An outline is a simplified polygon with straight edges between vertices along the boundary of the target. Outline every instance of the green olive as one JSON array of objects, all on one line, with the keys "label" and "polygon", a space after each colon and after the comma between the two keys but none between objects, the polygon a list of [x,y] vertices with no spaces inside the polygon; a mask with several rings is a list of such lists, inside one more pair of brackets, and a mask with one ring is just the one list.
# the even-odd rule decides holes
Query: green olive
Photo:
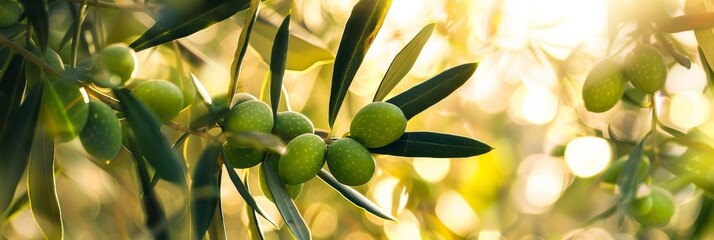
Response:
[{"label": "green olive", "polygon": [[97,86],[106,88],[120,86],[135,76],[138,64],[137,55],[133,49],[124,44],[113,44],[103,49],[97,54],[92,67],[92,71],[93,81]]},{"label": "green olive", "polygon": [[621,69],[619,65],[612,60],[604,60],[595,66],[588,75],[583,86],[582,95],[585,106],[588,111],[595,112],[604,112],[610,109],[619,101],[623,94],[626,82]]},{"label": "green olive", "polygon": [[298,136],[305,133],[314,133],[314,127],[311,121],[304,115],[298,112],[280,112],[276,114],[275,123],[273,128],[272,133],[280,137],[283,141],[288,142]]},{"label": "green olive", "polygon": [[[602,178],[603,182],[612,184],[616,184],[618,178],[629,156],[628,155],[624,155],[614,162],[603,175]],[[643,155],[639,164],[638,165],[637,176],[638,174],[638,181],[644,180],[647,176],[650,164],[649,158],[645,155]]]},{"label": "green olive", "polygon": [[7,27],[17,23],[20,17],[23,12],[23,8],[22,4],[18,1],[14,0],[0,0],[0,27]]},{"label": "green olive", "polygon": [[[235,106],[227,113],[222,131],[229,132],[250,132],[248,131],[268,133],[272,130],[274,122],[271,109],[266,103],[256,100],[250,100]],[[234,142],[229,138],[229,142],[235,145],[239,145],[238,143]]]},{"label": "green olive", "polygon": [[139,83],[133,90],[132,93],[135,96],[156,115],[161,122],[168,122],[178,115],[183,107],[183,95],[181,91],[177,86],[170,82],[162,80],[150,80]]},{"label": "green olive", "polygon": [[[270,201],[274,202],[273,196],[269,189],[266,178],[265,173],[265,165],[261,165],[259,172],[260,187],[265,197],[269,199]],[[299,184],[295,185],[284,185],[286,188],[289,194],[292,199],[297,199],[302,191],[303,184]],[[270,155],[268,161],[271,161],[271,165],[277,172],[277,168],[280,157],[279,155]]]},{"label": "green olive", "polygon": [[374,102],[367,105],[356,113],[350,125],[350,131],[351,137],[362,144],[366,147],[371,148],[381,147],[393,142],[403,134],[407,125],[407,120],[400,108],[388,102]]},{"label": "green olive", "polygon": [[262,161],[265,155],[265,151],[262,151],[251,148],[241,148],[227,142],[224,145],[224,150],[227,159],[234,168],[248,168],[252,167],[256,165]]},{"label": "green olive", "polygon": [[120,122],[112,109],[107,105],[101,102],[91,101],[89,104],[89,117],[85,127],[79,136],[84,149],[91,155],[100,160],[108,160],[114,158],[120,149],[122,144],[122,131]]},{"label": "green olive", "polygon": [[670,221],[671,217],[673,216],[677,206],[671,193],[664,189],[656,186],[654,186],[649,196],[643,198],[635,199],[632,203],[628,211],[631,216],[641,224],[645,226],[662,227],[666,226]]},{"label": "green olive", "polygon": [[[60,77],[46,70],[42,69],[37,65],[29,61],[28,60],[25,69],[26,77],[29,85],[33,85],[41,79],[41,75],[44,74],[45,77],[52,82],[59,79]],[[45,54],[42,58],[47,65],[59,71],[64,71],[65,68],[61,58],[54,50],[48,48]],[[40,48],[33,48],[32,51],[36,56],[41,56]]]},{"label": "green olive", "polygon": [[653,93],[660,89],[664,84],[667,72],[663,57],[655,47],[651,45],[640,45],[634,49],[632,53],[627,60],[624,69],[624,77],[632,83],[634,87],[646,93]]},{"label": "green olive", "polygon": [[333,141],[327,151],[327,164],[329,169],[332,174],[340,183],[352,186],[362,185],[368,182],[374,174],[375,170],[375,161],[369,151],[362,145],[358,142],[350,138],[344,138]]},{"label": "green olive", "polygon": [[41,121],[50,135],[60,142],[66,142],[75,138],[85,127],[89,115],[88,98],[80,90],[79,83],[72,80],[58,79],[45,85],[41,109]]},{"label": "green olive", "polygon": [[324,165],[326,148],[325,144],[321,138],[314,134],[306,133],[295,138],[287,144],[285,152],[279,161],[279,175],[285,184],[295,185],[303,183],[315,177],[322,167]]}]

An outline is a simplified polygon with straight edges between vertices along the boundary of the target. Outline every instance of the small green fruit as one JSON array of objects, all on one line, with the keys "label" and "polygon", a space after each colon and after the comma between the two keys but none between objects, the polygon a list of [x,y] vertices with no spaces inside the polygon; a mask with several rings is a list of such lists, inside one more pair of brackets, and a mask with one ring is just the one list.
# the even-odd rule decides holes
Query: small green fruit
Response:
[{"label": "small green fruit", "polygon": [[142,82],[133,89],[132,94],[136,97],[151,110],[155,113],[159,120],[164,123],[168,122],[178,115],[183,107],[183,95],[181,91],[177,86],[170,82],[162,80],[151,80],[149,81]]},{"label": "small green fruit", "polygon": [[[269,188],[265,174],[265,165],[261,165],[259,172],[260,187],[265,197],[269,199],[270,201],[274,202],[274,198],[272,194],[269,189]],[[303,184],[299,184],[295,185],[285,185],[286,188],[289,194],[292,199],[297,199],[302,191]],[[271,161],[271,165],[277,172],[277,168],[280,157],[279,155],[270,155],[269,160],[267,161]]]},{"label": "small green fruit", "polygon": [[[268,133],[272,130],[274,122],[271,109],[266,103],[256,100],[250,100],[237,105],[230,110],[226,115],[223,130],[226,132],[246,132],[251,131]],[[239,144],[233,142],[229,139],[228,141],[235,145]]]},{"label": "small green fruit", "polygon": [[632,54],[628,58],[624,70],[624,76],[632,83],[634,87],[646,93],[653,93],[660,89],[664,84],[666,77],[666,67],[662,56],[656,48],[651,45],[640,45],[633,50]]},{"label": "small green fruit", "polygon": [[0,27],[7,27],[17,23],[20,17],[23,12],[23,7],[19,1],[11,0],[0,0]]},{"label": "small green fruit", "polygon": [[112,109],[107,105],[101,102],[91,101],[89,104],[89,117],[85,127],[79,136],[82,144],[88,153],[99,160],[107,160],[112,159],[116,156],[122,145],[122,131],[120,122]]},{"label": "small green fruit", "polygon": [[80,90],[79,82],[70,80],[58,79],[43,86],[45,86],[41,108],[41,121],[50,135],[60,142],[66,142],[75,138],[85,127],[89,113],[88,101]]},{"label": "small green fruit", "polygon": [[265,155],[265,151],[261,151],[251,148],[243,148],[237,147],[229,143],[224,143],[223,147],[227,159],[234,168],[248,168],[252,167],[256,165],[262,161]]},{"label": "small green fruit", "polygon": [[136,68],[138,60],[135,51],[124,44],[115,44],[105,48],[99,52],[94,60],[92,68],[93,81],[97,86],[106,88],[119,86],[131,79],[135,76],[137,68]]},{"label": "small green fruit", "polygon": [[[29,61],[28,60],[25,69],[26,77],[29,84],[33,85],[41,80],[41,75],[43,74],[51,83],[59,79],[60,77],[46,70],[42,73],[42,70],[39,66]],[[55,69],[60,71],[64,71],[64,65],[61,58],[55,51],[48,47],[43,59],[46,64]],[[32,51],[36,56],[41,56],[40,48],[33,48]]]},{"label": "small green fruit", "polygon": [[369,151],[362,145],[358,142],[350,138],[343,138],[337,140],[332,143],[327,151],[327,164],[329,169],[332,174],[340,183],[352,186],[362,185],[368,182],[374,174],[375,170],[375,161]]},{"label": "small green fruit", "polygon": [[361,143],[366,147],[371,148],[382,147],[398,139],[405,131],[407,124],[407,120],[400,108],[388,102],[374,102],[367,105],[356,113],[350,125],[350,133],[352,138]]},{"label": "small green fruit", "polygon": [[318,135],[306,133],[295,138],[287,144],[285,152],[279,161],[279,175],[285,184],[295,185],[303,183],[313,178],[320,170],[324,164],[326,148],[325,143]]},{"label": "small green fruit", "polygon": [[231,103],[230,105],[232,109],[234,107],[237,105],[247,101],[254,100],[258,100],[256,97],[248,93],[242,92],[240,93],[235,93]]},{"label": "small green fruit", "polygon": [[280,137],[283,141],[288,142],[298,136],[302,134],[309,133],[314,133],[314,127],[311,121],[304,115],[298,112],[280,112],[276,115],[274,127],[272,133]]},{"label": "small green fruit", "polygon": [[[628,155],[624,155],[614,162],[603,175],[602,178],[603,182],[612,184],[616,184],[618,178],[629,156]],[[639,164],[637,172],[638,177],[638,181],[644,180],[647,176],[650,164],[649,158],[647,156],[643,155]]]},{"label": "small green fruit", "polygon": [[623,94],[626,82],[620,67],[617,63],[611,60],[604,60],[595,66],[588,75],[583,86],[582,95],[586,109],[592,112],[605,112],[614,106],[620,99]]},{"label": "small green fruit", "polygon": [[676,208],[676,204],[672,195],[666,190],[655,186],[649,196],[634,200],[631,205],[628,212],[632,217],[644,226],[663,227],[667,225],[674,214]]}]

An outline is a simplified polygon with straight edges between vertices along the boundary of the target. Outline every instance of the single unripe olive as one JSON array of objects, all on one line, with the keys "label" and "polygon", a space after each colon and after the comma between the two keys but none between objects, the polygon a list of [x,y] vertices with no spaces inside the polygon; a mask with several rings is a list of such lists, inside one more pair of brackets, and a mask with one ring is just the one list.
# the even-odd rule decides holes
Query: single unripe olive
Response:
[{"label": "single unripe olive", "polygon": [[79,136],[84,149],[92,156],[99,160],[108,160],[114,158],[120,149],[122,144],[122,131],[120,122],[112,109],[107,105],[101,102],[91,101],[89,104],[89,116],[85,127]]},{"label": "single unripe olive", "polygon": [[[197,91],[196,87],[192,81],[191,77],[187,75],[180,71],[176,68],[171,68],[170,72],[169,81],[173,83],[179,87],[183,93],[184,101],[183,107],[186,108],[190,106],[196,99]],[[214,98],[214,104],[217,102]],[[225,100],[223,100],[223,101],[225,105]]]},{"label": "single unripe olive", "polygon": [[41,107],[41,121],[50,135],[60,142],[65,142],[74,139],[85,127],[88,117],[88,100],[80,90],[79,83],[72,80],[58,79],[45,85]]},{"label": "single unripe olive", "polygon": [[[614,162],[603,175],[602,178],[603,182],[612,184],[616,184],[618,178],[629,156],[628,155],[624,155]],[[639,164],[638,165],[637,175],[638,177],[638,181],[644,180],[647,176],[650,164],[649,158],[645,155],[643,155]]]},{"label": "single unripe olive", "polygon": [[133,49],[124,44],[114,44],[103,49],[99,52],[94,60],[92,68],[93,82],[100,87],[115,87],[121,85],[134,77],[136,73],[138,62],[136,53]]},{"label": "single unripe olive", "polygon": [[280,112],[276,114],[275,123],[273,128],[272,133],[280,137],[283,141],[288,142],[298,136],[307,133],[314,133],[314,127],[311,121],[304,115],[298,112]]},{"label": "single unripe olive", "polygon": [[407,120],[400,108],[388,102],[372,102],[357,112],[354,117],[350,126],[350,133],[352,138],[361,143],[366,147],[371,148],[382,147],[398,139],[405,131],[407,124]]},{"label": "single unripe olive", "polygon": [[265,155],[265,151],[257,150],[253,148],[244,148],[238,147],[226,142],[223,146],[225,154],[227,159],[234,168],[248,168],[252,167],[256,165],[262,161]]},{"label": "single unripe olive", "polygon": [[297,185],[305,182],[315,177],[324,164],[326,148],[325,144],[321,138],[314,134],[306,133],[295,138],[287,144],[285,152],[279,161],[279,175],[285,184]]},{"label": "single unripe olive", "polygon": [[[269,133],[273,127],[274,121],[270,107],[264,102],[256,100],[249,100],[233,107],[227,114],[224,122],[223,131],[228,132],[245,132],[249,131]],[[229,137],[228,141],[235,145],[239,144],[232,142]]]},{"label": "single unripe olive", "polygon": [[[261,190],[266,198],[267,198],[274,203],[274,198],[272,194],[269,189],[269,188],[265,174],[265,165],[261,164],[259,172],[259,176],[260,186]],[[287,184],[283,186],[285,186],[289,194],[292,199],[296,199],[300,194],[303,188],[303,184],[291,185]],[[280,157],[279,155],[270,155],[269,160],[267,161],[271,161],[271,165],[277,172],[278,164]]]},{"label": "single unripe olive", "polygon": [[662,227],[667,225],[674,214],[676,208],[676,204],[672,195],[666,190],[660,187],[654,186],[649,196],[634,200],[631,205],[628,212],[631,216],[641,224],[645,226]]},{"label": "single unripe olive", "polygon": [[614,106],[620,99],[623,94],[626,82],[620,67],[615,61],[607,59],[601,62],[594,67],[587,76],[583,86],[582,95],[586,109],[592,112],[605,112]]},{"label": "single unripe olive", "polygon": [[183,107],[183,95],[181,91],[177,86],[170,82],[162,80],[150,80],[139,83],[133,90],[132,93],[135,96],[155,114],[161,122],[168,122],[172,119],[177,116]]},{"label": "single unripe olive", "polygon": [[13,0],[0,0],[0,27],[7,27],[17,23],[23,11],[23,7],[19,1]]},{"label": "single unripe olive", "polygon": [[369,151],[360,143],[350,138],[344,138],[333,141],[327,151],[327,164],[331,173],[340,183],[352,186],[362,185],[368,182],[374,174],[375,170],[375,161]]},{"label": "single unripe olive", "polygon": [[[50,48],[47,49],[44,55],[44,57],[40,57],[42,55],[39,48],[33,48],[32,52],[37,56],[43,59],[44,63],[55,69],[60,71],[64,71],[64,65],[61,58],[55,51]],[[29,84],[33,85],[39,81],[42,74],[43,69],[28,60],[25,69],[26,77]],[[51,83],[60,77],[52,73],[47,70],[44,70],[44,75]]]},{"label": "single unripe olive", "polygon": [[634,87],[646,93],[653,93],[661,88],[664,84],[666,77],[666,67],[662,56],[656,48],[651,45],[640,45],[634,49],[632,53],[628,58],[624,67],[624,77],[632,83]]},{"label": "single unripe olive", "polygon": [[256,97],[248,93],[242,92],[240,93],[238,93],[234,94],[231,104],[230,103],[231,108],[235,107],[237,105],[247,101],[254,100],[258,100]]}]

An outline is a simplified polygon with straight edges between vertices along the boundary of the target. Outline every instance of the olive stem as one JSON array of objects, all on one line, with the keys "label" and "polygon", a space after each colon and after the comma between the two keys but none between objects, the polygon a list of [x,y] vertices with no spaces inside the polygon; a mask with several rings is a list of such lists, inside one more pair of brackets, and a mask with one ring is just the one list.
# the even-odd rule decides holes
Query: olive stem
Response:
[{"label": "olive stem", "polygon": [[71,58],[70,63],[73,68],[77,66],[78,51],[79,45],[79,37],[82,31],[82,26],[88,12],[87,9],[87,0],[82,0],[79,11],[75,20],[75,30],[72,37],[71,54]]},{"label": "olive stem", "polygon": [[213,137],[209,134],[203,131],[197,131],[189,129],[175,122],[171,121],[170,121],[165,124],[166,125],[175,130],[183,132],[192,134],[208,139],[212,139]]},{"label": "olive stem", "polygon": [[653,153],[653,157],[654,161],[653,166],[655,166],[659,165],[659,158],[657,149],[656,134],[657,128],[657,124],[659,121],[657,115],[657,105],[656,105],[654,93],[649,95],[652,109],[651,114],[652,112],[651,130],[652,134],[651,135],[651,145]]}]

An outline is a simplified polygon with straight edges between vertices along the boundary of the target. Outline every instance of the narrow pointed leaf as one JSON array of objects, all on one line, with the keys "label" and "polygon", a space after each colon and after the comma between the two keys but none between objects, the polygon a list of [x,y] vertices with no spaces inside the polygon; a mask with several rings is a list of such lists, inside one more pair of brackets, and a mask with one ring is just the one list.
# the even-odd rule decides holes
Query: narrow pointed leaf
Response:
[{"label": "narrow pointed leaf", "polygon": [[367,52],[381,27],[387,12],[391,4],[391,0],[360,0],[354,7],[345,27],[335,60],[329,104],[329,126],[332,127],[337,117],[339,110],[346,95],[349,87]]},{"label": "narrow pointed leaf", "polygon": [[363,209],[372,214],[383,219],[397,221],[397,219],[389,214],[389,213],[371,201],[366,197],[357,191],[350,187],[342,184],[337,181],[331,174],[324,170],[322,170],[317,174],[321,179],[331,187],[337,191],[347,200],[354,204],[358,207]]},{"label": "narrow pointed leaf", "polygon": [[[246,205],[246,208],[249,221],[249,225],[248,227],[251,238],[252,239],[258,240],[262,240],[265,238],[264,237],[260,224],[256,215],[256,211],[250,207],[251,206]],[[245,181],[244,182],[244,186],[249,190],[248,174],[247,170],[246,173],[244,177]]]},{"label": "narrow pointed leaf", "polygon": [[[277,224],[259,207],[247,188],[246,187],[230,163],[230,161],[224,161],[224,163],[228,173],[230,179],[246,203],[248,205],[260,215],[272,224],[272,225],[277,226]],[[222,152],[223,159],[225,159],[225,152]]]},{"label": "narrow pointed leaf", "polygon": [[236,93],[241,69],[245,54],[246,54],[248,47],[252,34],[253,27],[258,15],[257,13],[259,9],[261,0],[250,0],[249,4],[249,8],[247,13],[244,19],[243,25],[238,41],[238,45],[234,54],[234,58],[231,67],[231,81],[229,84],[227,104],[232,105],[234,94]]},{"label": "narrow pointed leaf", "polygon": [[386,101],[399,107],[404,113],[406,118],[410,119],[422,111],[444,99],[461,86],[470,78],[477,68],[478,63],[468,63],[451,68],[412,88]]},{"label": "narrow pointed leaf", "polygon": [[54,144],[52,138],[44,131],[38,128],[34,140],[28,170],[27,186],[30,206],[34,217],[46,239],[61,239],[63,236],[63,225],[60,208],[56,193],[54,169]]},{"label": "narrow pointed leaf", "polygon": [[[215,209],[211,223],[207,231],[210,240],[225,240],[227,239],[226,235],[226,231],[224,221],[223,214],[220,197],[219,196],[217,205]],[[220,188],[220,179],[219,181],[219,190]]]},{"label": "narrow pointed leaf", "polygon": [[657,29],[662,32],[669,33],[673,33],[692,30],[700,30],[711,29],[714,25],[714,13],[709,12],[707,13],[690,14],[674,17],[664,21],[657,24]]},{"label": "narrow pointed leaf", "polygon": [[244,147],[250,147],[259,150],[267,149],[268,150],[275,153],[282,154],[285,150],[285,143],[278,137],[272,134],[259,132],[226,132],[225,134],[226,138],[230,139]]},{"label": "narrow pointed leaf", "polygon": [[0,104],[0,139],[4,135],[5,131],[9,130],[9,120],[13,114],[17,113],[21,103],[23,91],[24,91],[26,83],[25,78],[24,61],[25,61],[23,57],[19,55],[13,55],[10,60],[7,67],[0,77],[0,102],[4,104]]},{"label": "narrow pointed leaf", "polygon": [[618,208],[622,210],[618,216],[619,223],[622,224],[624,214],[629,207],[632,200],[634,200],[637,189],[637,180],[638,178],[637,173],[639,168],[640,160],[643,154],[643,149],[645,141],[650,134],[647,134],[633,149],[623,167],[622,172],[624,174],[619,174],[617,181],[617,185],[620,190],[620,194],[617,199]]},{"label": "narrow pointed leaf", "polygon": [[[326,48],[322,43],[316,42],[291,32],[289,37],[289,41],[287,53],[288,57],[286,61],[286,69],[297,71],[304,71],[318,64],[325,64],[334,61],[334,56]],[[278,29],[278,25],[259,18],[255,22],[250,42],[250,46],[256,50],[263,61],[270,65],[270,52],[272,40],[276,34]]]},{"label": "narrow pointed leaf", "polygon": [[[703,52],[706,59],[714,59],[714,29],[710,28],[706,29],[695,30],[694,33],[698,43]],[[684,11],[688,14],[702,14],[714,11],[714,5],[708,3],[703,0],[688,0]],[[714,61],[708,61],[709,67],[714,69]]]},{"label": "narrow pointed leaf", "polygon": [[[166,225],[167,219],[164,210],[154,192],[153,187],[150,182],[149,176],[145,165],[141,155],[136,151],[133,152],[137,165],[137,175],[138,175],[142,192],[141,199],[143,208],[146,215],[146,224],[155,239],[170,239],[167,224]],[[137,149],[139,144],[133,136],[130,136],[129,139],[132,149]]]},{"label": "narrow pointed leaf", "polygon": [[266,157],[263,161],[266,180],[270,191],[274,199],[274,201],[281,215],[285,221],[294,237],[299,240],[306,240],[311,239],[311,233],[305,222],[291,198],[290,195],[281,179],[276,171],[277,167],[273,167]]},{"label": "narrow pointed leaf", "polygon": [[440,133],[430,132],[406,132],[397,140],[383,147],[377,148],[370,148],[369,151],[373,153],[407,157],[422,157],[445,158],[455,158],[476,156],[487,153],[493,149],[493,148],[486,144],[476,140],[464,137]]},{"label": "narrow pointed leaf", "polygon": [[220,171],[217,161],[220,153],[222,149],[221,145],[215,144],[210,144],[204,151],[198,161],[193,177],[193,181],[191,187],[191,212],[194,237],[197,239],[201,239],[207,230],[213,218],[214,213],[220,197],[220,190],[218,187],[219,182],[218,175]]},{"label": "narrow pointed leaf", "polygon": [[136,40],[129,45],[137,51],[140,51],[157,45],[181,38],[192,34],[230,17],[236,13],[249,7],[249,0],[212,0],[208,1],[202,1],[201,5],[193,8],[190,12],[180,11],[163,11],[158,17],[155,24],[144,33]]},{"label": "narrow pointed leaf", "polygon": [[19,198],[12,202],[5,212],[0,215],[0,219],[4,219],[9,220],[17,213],[24,209],[28,204],[29,200],[28,194],[26,192],[19,197]]},{"label": "narrow pointed leaf", "polygon": [[0,138],[0,161],[3,165],[0,169],[0,200],[0,213],[4,212],[13,199],[16,188],[27,165],[30,152],[35,132],[43,90],[45,82],[41,81],[30,90],[18,111],[18,114],[13,115],[8,124],[11,128]]},{"label": "narrow pointed leaf", "polygon": [[[159,121],[147,108],[125,89],[114,89],[113,91],[119,100],[121,108],[137,141],[137,148],[141,155],[152,165],[156,172],[160,177],[176,184],[185,185],[185,171],[176,153],[172,150],[169,142],[160,130],[160,125]],[[141,158],[137,158],[136,161],[141,161]]]},{"label": "narrow pointed leaf", "polygon": [[289,14],[283,21],[280,26],[273,42],[273,47],[271,52],[270,73],[271,82],[270,87],[270,92],[271,106],[274,119],[275,118],[279,104],[283,79],[285,71],[287,55],[289,34],[290,18]]},{"label": "narrow pointed leaf", "polygon": [[413,66],[417,59],[422,49],[432,33],[436,23],[431,23],[422,28],[422,30],[395,56],[379,86],[374,98],[373,101],[382,101],[387,95],[407,74]]},{"label": "narrow pointed leaf", "polygon": [[43,53],[45,52],[48,46],[49,30],[48,9],[48,5],[47,0],[20,0],[24,6],[25,11],[35,33],[40,47]]},{"label": "narrow pointed leaf", "polygon": [[213,102],[212,98],[205,87],[197,77],[192,73],[189,74],[196,89],[204,103],[208,105],[212,105]]}]

